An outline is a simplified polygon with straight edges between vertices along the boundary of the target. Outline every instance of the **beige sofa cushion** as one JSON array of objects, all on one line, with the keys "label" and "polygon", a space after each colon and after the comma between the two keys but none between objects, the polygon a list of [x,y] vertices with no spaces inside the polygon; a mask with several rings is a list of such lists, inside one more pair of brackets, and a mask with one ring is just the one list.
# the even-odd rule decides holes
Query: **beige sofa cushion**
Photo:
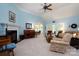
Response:
[{"label": "beige sofa cushion", "polygon": [[67,42],[55,40],[51,40],[51,44],[54,43],[64,44],[68,44],[66,45],[70,44]]},{"label": "beige sofa cushion", "polygon": [[60,32],[59,37],[63,38],[64,34],[65,33],[61,33]]},{"label": "beige sofa cushion", "polygon": [[68,42],[70,43],[71,37],[72,39],[72,34],[68,33],[66,33],[63,38],[63,41]]}]

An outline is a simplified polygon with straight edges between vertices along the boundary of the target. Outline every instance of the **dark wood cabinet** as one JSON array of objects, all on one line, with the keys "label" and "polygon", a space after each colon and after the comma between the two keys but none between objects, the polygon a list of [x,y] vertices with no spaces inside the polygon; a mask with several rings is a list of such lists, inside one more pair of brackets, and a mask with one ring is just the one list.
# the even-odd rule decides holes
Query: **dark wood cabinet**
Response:
[{"label": "dark wood cabinet", "polygon": [[24,38],[34,38],[35,36],[35,30],[24,30]]}]

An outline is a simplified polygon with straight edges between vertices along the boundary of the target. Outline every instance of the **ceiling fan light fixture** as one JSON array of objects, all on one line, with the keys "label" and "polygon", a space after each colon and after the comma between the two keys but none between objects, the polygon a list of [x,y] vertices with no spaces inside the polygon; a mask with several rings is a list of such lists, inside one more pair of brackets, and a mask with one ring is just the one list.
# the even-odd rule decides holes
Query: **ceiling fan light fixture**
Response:
[{"label": "ceiling fan light fixture", "polygon": [[49,11],[53,10],[53,9],[49,7],[53,5],[51,4],[44,3],[43,10],[44,8],[44,12],[46,12],[46,10],[51,10]]}]

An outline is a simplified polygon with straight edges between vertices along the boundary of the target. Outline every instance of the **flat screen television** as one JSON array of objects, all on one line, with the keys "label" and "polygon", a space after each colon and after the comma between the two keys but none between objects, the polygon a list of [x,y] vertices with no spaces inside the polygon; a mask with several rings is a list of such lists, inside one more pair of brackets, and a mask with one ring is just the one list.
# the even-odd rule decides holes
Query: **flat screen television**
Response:
[{"label": "flat screen television", "polygon": [[30,23],[26,23],[26,29],[32,29],[32,24]]}]

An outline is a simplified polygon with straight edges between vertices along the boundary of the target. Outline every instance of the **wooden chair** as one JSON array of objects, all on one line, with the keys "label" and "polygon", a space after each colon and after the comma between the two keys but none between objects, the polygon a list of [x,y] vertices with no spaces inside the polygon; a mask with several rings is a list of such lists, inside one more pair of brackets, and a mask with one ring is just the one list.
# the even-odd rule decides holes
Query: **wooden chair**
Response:
[{"label": "wooden chair", "polygon": [[50,43],[51,39],[52,41],[53,36],[52,35],[52,31],[47,31],[47,35],[45,36],[48,43]]}]

